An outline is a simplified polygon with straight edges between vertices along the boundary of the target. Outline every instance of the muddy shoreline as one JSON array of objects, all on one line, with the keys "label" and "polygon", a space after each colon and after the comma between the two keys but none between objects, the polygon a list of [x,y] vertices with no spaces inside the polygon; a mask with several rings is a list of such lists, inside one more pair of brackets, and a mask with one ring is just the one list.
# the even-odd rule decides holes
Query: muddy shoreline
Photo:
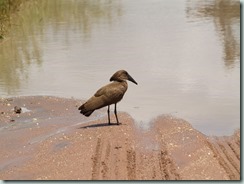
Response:
[{"label": "muddy shoreline", "polygon": [[[0,154],[0,179],[3,180],[240,180],[240,130],[236,130],[232,136],[213,137],[209,137],[196,130],[186,121],[169,116],[161,116],[156,118],[149,130],[143,130],[137,127],[132,117],[126,113],[119,113],[118,115],[122,123],[120,126],[114,125],[108,126],[107,121],[106,110],[103,109],[95,112],[91,117],[87,118],[79,114],[77,108],[82,102],[81,100],[44,96],[35,96],[31,97],[26,97],[4,98],[0,99],[0,143],[2,148]],[[19,114],[14,112],[15,105],[21,107],[23,111]],[[113,115],[111,121],[115,122]]]}]

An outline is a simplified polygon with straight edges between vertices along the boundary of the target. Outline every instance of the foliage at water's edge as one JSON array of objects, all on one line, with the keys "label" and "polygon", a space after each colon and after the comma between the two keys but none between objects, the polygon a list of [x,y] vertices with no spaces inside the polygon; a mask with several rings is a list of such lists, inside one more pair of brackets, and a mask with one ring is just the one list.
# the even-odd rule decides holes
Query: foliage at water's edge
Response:
[{"label": "foliage at water's edge", "polygon": [[19,9],[22,3],[26,1],[27,0],[0,0],[0,40],[3,39],[4,39],[4,37],[7,33],[9,28],[11,25],[11,16],[17,12],[18,12]]}]

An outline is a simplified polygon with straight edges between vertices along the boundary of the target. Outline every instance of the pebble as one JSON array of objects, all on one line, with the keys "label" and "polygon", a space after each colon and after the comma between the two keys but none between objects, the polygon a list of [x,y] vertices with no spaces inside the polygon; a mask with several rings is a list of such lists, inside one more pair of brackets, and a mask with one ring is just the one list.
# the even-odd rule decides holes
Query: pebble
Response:
[{"label": "pebble", "polygon": [[15,106],[14,108],[14,112],[20,114],[22,111],[21,107]]}]

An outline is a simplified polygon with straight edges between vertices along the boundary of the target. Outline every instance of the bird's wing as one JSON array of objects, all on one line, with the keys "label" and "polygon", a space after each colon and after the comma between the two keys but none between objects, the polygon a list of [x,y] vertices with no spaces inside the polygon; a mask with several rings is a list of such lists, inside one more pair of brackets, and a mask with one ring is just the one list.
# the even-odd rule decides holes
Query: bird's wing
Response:
[{"label": "bird's wing", "polygon": [[94,97],[103,99],[106,104],[105,106],[108,105],[115,103],[121,100],[126,90],[125,90],[122,88],[120,88],[118,83],[111,83],[101,88],[95,93]]},{"label": "bird's wing", "polygon": [[109,84],[104,86],[99,89],[94,95],[95,97],[99,97],[100,96],[105,95],[112,92],[114,90],[115,86],[114,87],[113,83],[111,83]]},{"label": "bird's wing", "polygon": [[93,110],[101,108],[118,102],[122,99],[124,94],[126,90],[124,90],[118,87],[118,83],[117,86],[115,83],[111,83],[99,89],[84,105],[84,106],[87,111],[89,110]]},{"label": "bird's wing", "polygon": [[121,84],[117,83],[114,82],[109,84],[105,86],[104,86],[97,91],[94,96],[97,97],[104,96],[112,98],[115,97],[113,98],[117,98],[125,93],[126,89],[124,91],[121,87],[120,89],[120,85]]}]

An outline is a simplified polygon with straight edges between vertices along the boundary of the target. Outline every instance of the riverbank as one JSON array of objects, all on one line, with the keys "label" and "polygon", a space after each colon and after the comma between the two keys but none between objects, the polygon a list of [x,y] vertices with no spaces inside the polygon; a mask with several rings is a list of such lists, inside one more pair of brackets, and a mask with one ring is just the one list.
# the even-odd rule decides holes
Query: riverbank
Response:
[{"label": "riverbank", "polygon": [[[33,97],[19,97],[0,100],[0,143],[2,147],[0,154],[0,180],[7,180],[95,180],[99,179],[104,180],[240,180],[240,130],[236,131],[232,136],[214,137],[209,137],[196,130],[187,122],[181,119],[177,119],[171,116],[160,116],[153,121],[149,130],[143,130],[137,127],[132,117],[126,113],[119,113],[118,115],[122,124],[118,126],[116,124],[109,126],[107,124],[107,117],[105,109],[97,111],[89,118],[80,115],[77,109],[82,102],[81,100],[42,96],[37,96]],[[14,112],[14,106],[22,107],[22,112],[19,114]],[[113,116],[112,122],[116,122]]]}]

